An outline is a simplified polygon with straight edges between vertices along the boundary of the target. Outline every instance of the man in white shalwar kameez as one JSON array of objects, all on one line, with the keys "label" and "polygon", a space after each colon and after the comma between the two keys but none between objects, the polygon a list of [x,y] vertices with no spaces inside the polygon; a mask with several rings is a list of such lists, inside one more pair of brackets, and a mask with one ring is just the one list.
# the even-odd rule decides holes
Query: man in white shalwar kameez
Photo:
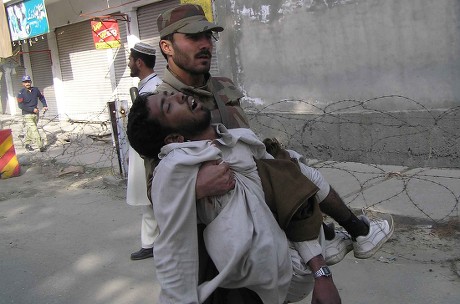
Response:
[{"label": "man in white shalwar kameez", "polygon": [[[151,257],[153,256],[153,248],[154,242],[159,232],[151,204],[147,196],[147,185],[144,161],[133,148],[129,145],[128,158],[129,162],[128,169],[127,197],[126,199],[128,204],[134,206],[142,206],[143,211],[141,225],[141,249],[131,254],[131,260],[139,260]],[[128,66],[130,70],[131,77],[139,77],[140,81],[138,85],[139,94],[144,94],[153,92],[163,82],[154,71],[155,62],[156,58],[155,54],[156,52],[154,47],[148,44],[141,42],[137,42],[131,50]]]},{"label": "man in white shalwar kameez", "polygon": [[[155,169],[151,192],[154,211],[160,231],[155,243],[154,255],[157,277],[161,284],[160,303],[202,303],[217,287],[232,288],[246,287],[256,292],[264,303],[298,302],[314,289],[320,296],[330,297],[332,303],[340,303],[340,298],[330,275],[317,275],[317,280],[313,279],[307,264],[316,272],[320,266],[317,261],[325,263],[321,256],[322,252],[318,240],[297,243],[289,242],[266,204],[261,182],[254,159],[273,159],[265,150],[264,145],[250,129],[236,129],[228,130],[221,124],[209,126],[209,121],[197,127],[198,122],[206,112],[200,103],[178,92],[174,95],[158,94],[146,98],[150,118],[158,118],[162,128],[165,124],[172,131],[157,147],[163,146],[159,155],[161,161]],[[227,163],[235,174],[235,189],[223,195],[196,201],[195,190],[196,177],[201,164],[213,160],[221,160]],[[197,220],[207,225],[204,234],[206,249],[220,273],[211,280],[198,285],[198,253]],[[131,132],[143,132],[148,135],[155,133],[143,126],[136,131],[128,122],[128,135],[135,149],[141,147],[138,141]],[[169,115],[177,115],[181,127],[174,128]],[[192,125],[199,137],[189,136]],[[134,121],[140,118],[129,117]]]}]

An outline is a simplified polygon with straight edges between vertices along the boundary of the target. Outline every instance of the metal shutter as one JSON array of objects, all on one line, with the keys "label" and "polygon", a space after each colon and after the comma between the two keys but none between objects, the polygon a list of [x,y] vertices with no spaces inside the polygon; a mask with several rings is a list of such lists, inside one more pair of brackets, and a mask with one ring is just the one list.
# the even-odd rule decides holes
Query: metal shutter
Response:
[{"label": "metal shutter", "polygon": [[52,64],[47,40],[47,36],[41,36],[45,39],[40,39],[29,47],[31,64],[33,77],[33,86],[37,87],[44,95],[47,101],[49,107],[49,111],[46,115],[52,116],[56,116],[58,112],[56,101],[53,79],[52,70]]},{"label": "metal shutter", "polygon": [[0,114],[10,113],[11,112],[9,108],[8,99],[8,95],[6,79],[4,69],[3,71],[2,66],[0,66]]},{"label": "metal shutter", "polygon": [[[140,41],[154,45],[157,51],[155,71],[161,78],[166,67],[166,61],[160,51],[159,46],[159,42],[160,38],[156,20],[161,13],[180,4],[179,0],[167,0],[140,7],[137,12]],[[216,47],[214,46],[210,72],[214,76],[218,75]]]},{"label": "metal shutter", "polygon": [[[22,81],[22,76],[26,75],[26,73],[25,69],[23,65],[23,55],[19,55],[18,57],[19,61],[18,63],[14,63],[15,67],[13,72],[12,73],[11,77],[12,81],[12,85],[14,92],[14,98],[15,96],[15,99],[19,92],[19,90],[23,88]],[[22,111],[19,107],[17,102],[15,103],[16,107],[16,114],[18,115],[22,115]],[[6,88],[6,83],[4,87],[5,89],[5,93],[7,93]],[[7,114],[11,113],[11,111],[6,111]],[[8,98],[7,94],[5,98]]]},{"label": "metal shutter", "polygon": [[113,100],[111,78],[109,66],[109,60],[112,61],[109,57],[111,50],[96,50],[93,42],[90,21],[85,21],[56,29],[56,33],[62,77],[63,93],[63,99],[60,103],[60,110],[61,118],[69,118],[74,120],[95,121],[104,121],[109,119],[107,108],[107,102]]},{"label": "metal shutter", "polygon": [[116,87],[116,96],[118,100],[130,100],[129,89],[133,86],[133,82],[128,65],[130,50],[127,42],[126,25],[126,21],[118,21],[118,25],[120,33],[121,47],[117,49],[113,49],[113,61],[115,73]]}]

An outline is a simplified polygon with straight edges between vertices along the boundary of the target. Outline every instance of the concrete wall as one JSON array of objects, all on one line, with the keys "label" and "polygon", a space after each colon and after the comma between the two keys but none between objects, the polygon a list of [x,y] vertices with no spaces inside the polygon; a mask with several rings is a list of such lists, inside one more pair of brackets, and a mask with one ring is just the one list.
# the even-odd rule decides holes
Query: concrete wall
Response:
[{"label": "concrete wall", "polygon": [[[227,75],[232,77],[246,94],[245,106],[252,115],[252,126],[266,136],[281,136],[291,145],[303,148],[303,152],[315,152],[310,156],[321,159],[347,160],[393,164],[422,164],[459,167],[460,126],[458,122],[460,99],[460,0],[374,0],[348,1],[288,0],[230,1],[216,0],[217,20],[227,28],[221,35],[219,51],[219,66]],[[299,134],[299,126],[305,127],[312,119],[311,114],[318,116],[314,119],[317,132],[308,132],[308,141]],[[437,146],[449,146],[442,160],[434,160],[432,152]],[[349,113],[366,113],[366,125],[358,117],[348,118]],[[449,129],[435,130],[440,119]],[[420,125],[415,137],[407,129]],[[377,139],[382,144],[376,152],[374,145]],[[427,139],[437,138],[436,143]],[[272,119],[261,119],[264,115]],[[372,123],[375,118],[379,125]],[[422,117],[432,117],[428,121]]]}]

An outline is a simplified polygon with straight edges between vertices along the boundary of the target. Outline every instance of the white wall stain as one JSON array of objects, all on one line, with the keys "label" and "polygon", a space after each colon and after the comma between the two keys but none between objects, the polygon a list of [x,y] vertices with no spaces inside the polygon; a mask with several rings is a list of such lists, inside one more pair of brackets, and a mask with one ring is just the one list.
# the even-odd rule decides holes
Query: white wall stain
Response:
[{"label": "white wall stain", "polygon": [[304,8],[308,10],[313,10],[323,8],[332,8],[338,5],[344,5],[352,3],[357,2],[357,0],[333,0],[335,1],[327,0],[286,0],[281,6],[277,13],[285,15],[293,13],[295,9]]},{"label": "white wall stain", "polygon": [[[338,5],[344,5],[356,2],[358,1],[356,0],[291,0],[285,0],[281,5],[277,12],[279,14],[284,15],[288,15],[294,12],[299,9],[314,10],[324,8],[332,8]],[[261,5],[257,8],[244,6],[240,7],[235,1],[231,1],[231,6],[233,11],[239,15],[247,18],[252,21],[258,21],[262,23],[268,23],[271,21],[270,18],[272,7],[268,4]]]},{"label": "white wall stain", "polygon": [[239,14],[243,16],[247,17],[252,21],[259,21],[262,23],[267,23],[271,20],[269,20],[270,10],[270,5],[261,5],[259,9],[248,8],[245,6],[239,10]]},{"label": "white wall stain", "polygon": [[[313,0],[287,0],[282,4],[280,10],[279,8],[278,13],[283,14],[288,14],[292,13],[295,9],[302,8],[306,6],[311,6]],[[310,4],[306,4],[307,1]]]}]

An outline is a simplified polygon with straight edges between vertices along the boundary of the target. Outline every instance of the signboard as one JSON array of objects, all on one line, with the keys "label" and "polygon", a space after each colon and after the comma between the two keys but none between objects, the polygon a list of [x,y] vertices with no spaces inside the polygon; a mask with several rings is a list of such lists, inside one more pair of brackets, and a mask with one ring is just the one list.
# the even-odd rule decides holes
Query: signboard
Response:
[{"label": "signboard", "polygon": [[205,14],[206,18],[209,22],[213,22],[214,21],[213,17],[212,6],[211,0],[181,0],[180,3],[183,4],[196,4],[201,6],[202,7]]},{"label": "signboard", "polygon": [[93,36],[93,40],[95,44],[96,49],[102,49],[117,48],[121,46],[120,38],[120,34],[118,24],[116,20],[107,20],[103,21],[91,21],[91,24]]},{"label": "signboard", "polygon": [[49,32],[49,26],[44,0],[26,0],[6,7],[11,38],[12,41],[24,40],[33,37],[45,34]]},{"label": "signboard", "polygon": [[[3,58],[7,58],[13,55],[11,43],[10,33],[8,29],[8,23],[5,8],[3,4],[4,3],[0,3],[0,65],[1,63],[1,59]],[[0,104],[0,112],[2,111],[2,107]]]}]

